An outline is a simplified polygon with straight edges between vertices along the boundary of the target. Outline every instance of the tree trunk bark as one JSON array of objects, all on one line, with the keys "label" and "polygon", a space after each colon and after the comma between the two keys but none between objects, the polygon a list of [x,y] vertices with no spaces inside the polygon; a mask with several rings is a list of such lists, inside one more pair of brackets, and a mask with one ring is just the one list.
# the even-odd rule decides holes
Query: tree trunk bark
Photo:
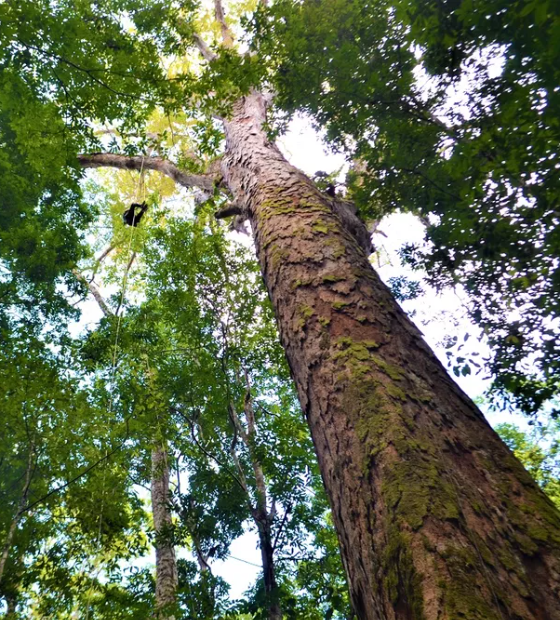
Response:
[{"label": "tree trunk bark", "polygon": [[309,423],[338,534],[355,612],[360,620],[445,620],[560,619],[560,515],[488,424],[481,413],[451,379],[371,267],[367,257],[334,212],[330,203],[300,171],[289,165],[261,128],[266,115],[263,97],[255,92],[236,103],[232,118],[225,123],[227,152],[223,160],[224,177],[238,205],[247,210],[253,227],[259,263],[277,316],[280,332],[302,406]]},{"label": "tree trunk bark", "polygon": [[282,620],[282,612],[278,598],[278,589],[275,572],[274,552],[270,522],[266,515],[262,515],[254,516],[257,523],[263,570],[263,580],[268,609],[268,614],[269,620]]},{"label": "tree trunk bark", "polygon": [[172,539],[172,523],[170,507],[169,486],[169,468],[165,446],[160,444],[152,452],[152,471],[151,494],[154,528],[156,538],[155,542],[156,556],[156,608],[158,616],[161,620],[173,620],[173,616],[167,615],[165,610],[172,607],[176,601],[178,582],[177,566],[174,545]]}]

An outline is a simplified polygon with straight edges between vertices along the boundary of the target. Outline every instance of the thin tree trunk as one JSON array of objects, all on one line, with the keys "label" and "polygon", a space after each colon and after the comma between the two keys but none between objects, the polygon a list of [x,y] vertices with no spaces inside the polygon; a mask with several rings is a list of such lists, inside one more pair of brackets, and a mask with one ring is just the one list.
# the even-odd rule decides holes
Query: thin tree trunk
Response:
[{"label": "thin tree trunk", "polygon": [[152,469],[151,492],[153,519],[156,538],[155,542],[156,556],[156,610],[160,619],[172,620],[173,616],[166,615],[166,611],[176,603],[178,580],[177,566],[174,545],[172,539],[172,523],[170,507],[169,486],[169,468],[166,449],[164,445],[160,444],[152,450]]},{"label": "thin tree trunk", "polygon": [[32,476],[34,451],[34,447],[30,445],[29,449],[28,458],[26,467],[24,484],[16,512],[13,518],[8,531],[0,557],[0,583],[1,583],[5,568],[16,531],[19,522],[27,504],[27,499]]},{"label": "thin tree trunk", "polygon": [[[265,478],[262,465],[254,449],[257,436],[257,429],[248,374],[244,371],[246,390],[244,401],[244,411],[247,424],[247,430],[243,427],[234,407],[230,403],[230,415],[236,430],[248,450],[255,480],[256,494],[256,505],[252,505],[248,492],[247,492],[253,518],[257,526],[263,571],[263,580],[268,610],[269,620],[282,620],[282,611],[280,605],[274,558],[274,547],[272,533],[272,525],[275,511],[274,506],[269,510]],[[240,462],[236,460],[238,469],[240,468]]]},{"label": "thin tree trunk", "polygon": [[560,620],[560,515],[484,419],[480,412],[449,376],[373,270],[364,252],[344,227],[329,202],[300,171],[289,165],[264,133],[265,105],[260,94],[252,94],[236,104],[232,119],[225,123],[227,148],[223,163],[224,177],[238,205],[247,209],[254,231],[259,262],[277,317],[281,336],[304,411],[307,416],[336,525],[355,611],[360,620],[442,620],[460,618],[471,620]]},{"label": "thin tree trunk", "polygon": [[247,434],[243,436],[248,449],[255,478],[257,497],[257,508],[254,512],[254,517],[258,528],[263,570],[263,578],[268,607],[269,620],[282,620],[282,612],[279,600],[279,595],[276,577],[272,531],[272,524],[274,517],[274,505],[269,511],[268,506],[266,483],[262,465],[254,449],[257,438],[257,428],[253,405],[251,389],[248,373],[244,369],[244,375],[246,387],[246,392],[244,402],[244,410],[247,423]]},{"label": "thin tree trunk", "polygon": [[11,595],[6,597],[6,605],[7,603],[6,615],[4,616],[5,620],[9,620],[16,617],[17,599],[15,595]]},{"label": "thin tree trunk", "polygon": [[189,527],[189,532],[198,562],[201,582],[204,584],[204,590],[205,594],[201,599],[201,608],[204,618],[214,618],[216,606],[215,593],[215,584],[214,579],[210,565],[208,561],[209,558],[204,554],[201,544],[194,527]]}]

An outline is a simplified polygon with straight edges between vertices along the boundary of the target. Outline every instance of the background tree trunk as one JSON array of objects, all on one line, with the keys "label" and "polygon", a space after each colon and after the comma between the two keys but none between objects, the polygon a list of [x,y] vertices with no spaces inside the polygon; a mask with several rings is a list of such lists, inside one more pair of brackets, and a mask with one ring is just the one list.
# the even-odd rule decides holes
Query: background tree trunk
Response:
[{"label": "background tree trunk", "polygon": [[278,587],[276,579],[276,575],[274,557],[274,552],[271,529],[271,524],[266,514],[261,517],[254,516],[258,527],[259,543],[261,554],[263,573],[263,578],[265,593],[267,600],[269,620],[282,620],[282,612],[278,597]]},{"label": "background tree trunk", "polygon": [[6,611],[5,620],[11,620],[16,617],[17,599],[15,596],[7,596],[6,599],[7,608]]},{"label": "background tree trunk", "polygon": [[281,337],[311,431],[337,529],[355,611],[360,620],[467,618],[471,620],[532,619],[560,619],[560,515],[488,424],[481,413],[451,379],[371,267],[367,257],[333,212],[329,202],[301,172],[289,165],[261,128],[266,115],[263,97],[255,93],[236,103],[233,118],[225,123],[227,148],[223,163],[224,177],[239,206],[246,209],[251,219],[261,268],[278,320]]},{"label": "background tree trunk", "polygon": [[0,556],[0,583],[2,580],[4,572],[9,556],[14,537],[17,531],[17,527],[26,507],[28,495],[33,473],[33,466],[35,454],[35,447],[31,444],[29,447],[23,487],[15,513],[8,530]]},{"label": "background tree trunk", "polygon": [[263,572],[263,580],[269,620],[282,620],[282,613],[279,596],[274,556],[274,546],[272,532],[272,526],[275,514],[275,505],[273,500],[271,509],[268,508],[268,496],[265,477],[262,465],[255,450],[257,435],[257,428],[248,373],[244,369],[244,377],[246,390],[244,401],[244,411],[247,428],[245,429],[232,402],[229,409],[230,417],[235,429],[248,451],[255,481],[256,501],[254,505],[247,487],[246,478],[238,459],[235,459],[238,471],[242,479],[253,519],[257,527]]},{"label": "background tree trunk", "polygon": [[169,491],[169,468],[166,447],[160,443],[152,450],[152,470],[151,493],[154,528],[156,537],[155,541],[156,559],[156,607],[158,614],[158,618],[172,620],[173,617],[165,614],[165,610],[175,604],[177,595],[178,579],[177,566],[174,546],[172,538],[172,524]]}]

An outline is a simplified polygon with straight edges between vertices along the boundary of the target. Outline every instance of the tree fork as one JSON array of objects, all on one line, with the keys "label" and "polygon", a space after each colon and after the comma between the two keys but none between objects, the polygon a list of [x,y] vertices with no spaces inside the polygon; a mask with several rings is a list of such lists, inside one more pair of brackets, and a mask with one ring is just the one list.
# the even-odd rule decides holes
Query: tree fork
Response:
[{"label": "tree fork", "polygon": [[472,403],[449,376],[372,268],[366,256],[313,183],[286,161],[261,128],[265,118],[265,98],[255,92],[236,103],[232,119],[225,122],[226,152],[222,163],[225,180],[236,203],[250,215],[261,270],[277,316],[281,338],[309,425],[333,512],[355,611],[360,620],[523,619],[560,620],[560,515]]}]

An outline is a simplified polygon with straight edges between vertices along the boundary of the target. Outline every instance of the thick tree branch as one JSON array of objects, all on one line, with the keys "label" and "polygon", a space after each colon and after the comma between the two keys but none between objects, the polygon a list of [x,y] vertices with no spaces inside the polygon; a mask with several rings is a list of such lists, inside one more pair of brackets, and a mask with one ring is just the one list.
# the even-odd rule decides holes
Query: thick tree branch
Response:
[{"label": "thick tree branch", "polygon": [[214,214],[216,219],[224,219],[236,215],[241,215],[243,212],[239,206],[235,205],[229,205],[217,211]]},{"label": "thick tree branch", "polygon": [[157,171],[171,178],[180,185],[189,188],[196,187],[208,190],[212,190],[215,184],[219,179],[219,175],[214,172],[206,174],[191,174],[183,171],[170,161],[159,157],[128,156],[110,153],[94,153],[90,154],[82,154],[78,155],[78,160],[83,168],[90,168],[111,167],[120,169],[135,170],[139,171],[144,170],[152,170]]},{"label": "thick tree branch", "polygon": [[198,33],[194,33],[193,38],[194,42],[196,46],[199,50],[204,59],[209,62],[217,58],[217,55],[210,49],[202,38]]},{"label": "thick tree branch", "polygon": [[225,15],[223,7],[221,0],[214,0],[215,16],[216,20],[219,22],[221,30],[221,34],[224,47],[229,48],[233,47],[233,37],[230,29],[227,24],[225,19]]}]

